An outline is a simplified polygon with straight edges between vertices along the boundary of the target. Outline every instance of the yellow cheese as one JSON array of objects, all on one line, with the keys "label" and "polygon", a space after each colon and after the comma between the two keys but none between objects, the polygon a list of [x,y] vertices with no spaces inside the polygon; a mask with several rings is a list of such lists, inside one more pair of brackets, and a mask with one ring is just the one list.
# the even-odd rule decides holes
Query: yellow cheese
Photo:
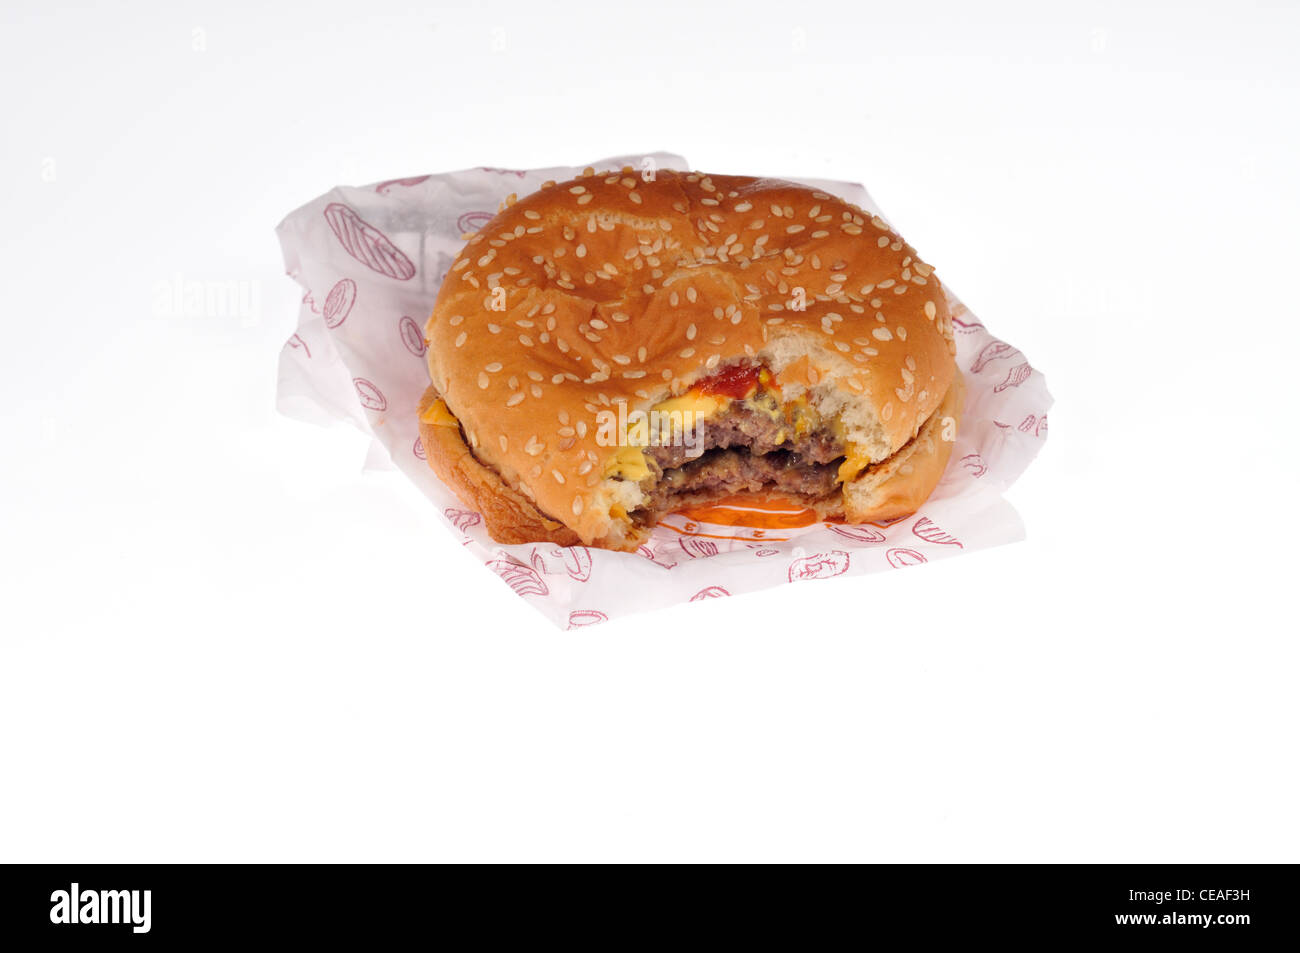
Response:
[{"label": "yellow cheese", "polygon": [[679,397],[673,398],[656,405],[653,410],[662,413],[681,412],[684,417],[687,412],[692,413],[698,417],[707,417],[715,414],[723,404],[716,398],[689,392]]},{"label": "yellow cheese", "polygon": [[650,471],[643,452],[640,448],[632,446],[625,446],[617,449],[607,462],[604,474],[605,478],[620,478],[637,482],[649,475]]},{"label": "yellow cheese", "polygon": [[433,425],[455,427],[459,426],[458,420],[449,410],[444,401],[436,400],[427,407],[421,415],[421,421]]},{"label": "yellow cheese", "polygon": [[[606,478],[620,478],[637,482],[650,474],[650,468],[639,445],[640,441],[645,439],[647,428],[643,426],[639,428],[630,428],[625,438],[629,444],[618,448],[607,462],[604,473]],[[681,426],[693,425],[701,419],[716,414],[724,403],[713,397],[688,392],[684,395],[661,402],[652,408],[652,412],[663,415],[677,415],[671,433],[677,432]],[[659,417],[659,439],[662,443],[670,434],[663,417]]]},{"label": "yellow cheese", "polygon": [[855,479],[871,462],[866,453],[855,445],[850,444],[844,461],[838,469],[837,478],[840,483],[848,483]]}]

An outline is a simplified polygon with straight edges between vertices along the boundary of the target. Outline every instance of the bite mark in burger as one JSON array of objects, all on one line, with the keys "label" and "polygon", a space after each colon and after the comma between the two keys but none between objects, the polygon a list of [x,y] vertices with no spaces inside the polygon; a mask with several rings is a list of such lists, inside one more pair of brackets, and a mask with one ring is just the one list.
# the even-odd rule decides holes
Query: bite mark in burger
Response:
[{"label": "bite mark in burger", "polygon": [[513,196],[467,243],[444,282],[425,330],[431,383],[418,409],[427,462],[484,520],[492,538],[505,543],[546,541],[634,551],[661,517],[684,507],[737,498],[791,501],[831,521],[855,523],[908,516],[929,496],[947,464],[965,396],[946,301],[931,268],[883,220],[826,193],[778,180],[659,170],[651,183],[627,168],[546,186],[519,201]]}]

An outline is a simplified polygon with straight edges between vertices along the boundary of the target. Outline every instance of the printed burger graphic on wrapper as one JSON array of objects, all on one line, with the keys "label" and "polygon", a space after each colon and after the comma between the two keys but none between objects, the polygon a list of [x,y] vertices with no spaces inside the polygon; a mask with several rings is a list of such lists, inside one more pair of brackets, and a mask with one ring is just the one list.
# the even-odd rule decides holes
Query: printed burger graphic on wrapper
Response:
[{"label": "printed burger graphic on wrapper", "polygon": [[395,279],[404,281],[414,277],[416,266],[381,231],[362,220],[356,212],[342,203],[333,203],[325,209],[324,215],[332,231],[350,255],[374,271]]}]

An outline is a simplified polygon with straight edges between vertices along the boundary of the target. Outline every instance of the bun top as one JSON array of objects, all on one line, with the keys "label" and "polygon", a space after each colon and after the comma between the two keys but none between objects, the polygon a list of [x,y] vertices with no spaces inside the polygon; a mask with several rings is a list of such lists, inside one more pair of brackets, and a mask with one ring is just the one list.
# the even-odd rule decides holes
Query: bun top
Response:
[{"label": "bun top", "polygon": [[656,170],[651,181],[628,169],[585,175],[507,203],[468,243],[447,273],[426,328],[431,378],[476,454],[548,513],[589,540],[607,536],[614,505],[627,496],[604,472],[616,449],[597,439],[600,411],[648,409],[730,364],[764,362],[788,399],[807,393],[843,422],[847,436],[872,461],[886,458],[909,440],[940,403],[956,372],[950,314],[933,271],[883,220],[829,194],[780,180]]}]

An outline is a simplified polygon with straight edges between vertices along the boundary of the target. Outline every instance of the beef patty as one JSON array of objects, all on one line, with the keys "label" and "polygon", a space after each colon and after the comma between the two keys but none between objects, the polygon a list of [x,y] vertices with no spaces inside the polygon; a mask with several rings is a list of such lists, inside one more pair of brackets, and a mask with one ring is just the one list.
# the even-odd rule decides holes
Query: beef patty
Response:
[{"label": "beef patty", "polygon": [[735,448],[712,450],[678,468],[665,471],[661,479],[647,490],[647,501],[631,515],[644,525],[680,508],[746,492],[771,491],[798,501],[811,503],[829,496],[836,488],[838,464],[833,462],[821,464],[811,463],[788,451],[778,450],[759,455]]},{"label": "beef patty", "polygon": [[641,484],[648,498],[631,516],[644,526],[678,509],[735,494],[764,491],[777,493],[798,501],[814,502],[835,492],[839,464],[845,455],[844,444],[832,434],[819,429],[793,436],[794,421],[783,420],[736,401],[726,413],[700,422],[695,446],[656,446],[644,450],[652,475]]}]

